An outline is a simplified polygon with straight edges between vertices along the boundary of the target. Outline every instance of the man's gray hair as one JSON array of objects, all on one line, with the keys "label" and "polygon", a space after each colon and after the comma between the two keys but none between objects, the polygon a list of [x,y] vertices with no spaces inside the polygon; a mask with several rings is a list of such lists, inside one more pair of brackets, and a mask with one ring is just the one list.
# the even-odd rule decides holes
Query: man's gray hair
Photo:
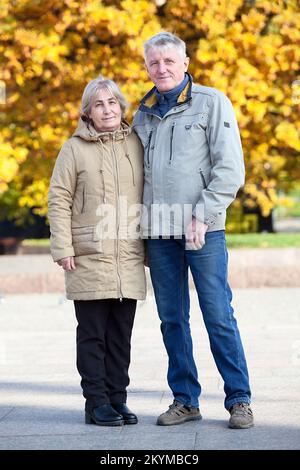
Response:
[{"label": "man's gray hair", "polygon": [[184,59],[186,58],[186,46],[185,42],[175,35],[169,32],[161,32],[151,37],[148,41],[145,42],[144,47],[144,55],[146,60],[149,52],[153,48],[159,48],[163,49],[166,48],[175,47],[180,52]]},{"label": "man's gray hair", "polygon": [[109,79],[104,79],[101,75],[95,79],[91,80],[86,86],[83,93],[81,103],[81,111],[80,109],[81,116],[85,116],[88,117],[90,113],[93,101],[98,91],[104,89],[108,89],[114,96],[119,102],[123,117],[128,107],[128,104],[124,96],[118,86],[114,81]]}]

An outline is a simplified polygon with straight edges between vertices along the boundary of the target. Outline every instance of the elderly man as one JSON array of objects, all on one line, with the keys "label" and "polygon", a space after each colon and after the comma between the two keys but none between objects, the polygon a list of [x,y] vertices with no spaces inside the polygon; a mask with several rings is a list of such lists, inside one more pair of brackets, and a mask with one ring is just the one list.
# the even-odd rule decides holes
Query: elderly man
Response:
[{"label": "elderly man", "polygon": [[149,76],[155,85],[142,100],[134,119],[134,128],[144,145],[144,211],[142,221],[142,230],[147,242],[148,258],[164,343],[169,357],[167,380],[175,398],[168,410],[158,417],[157,425],[173,425],[201,418],[199,407],[200,386],[193,354],[189,318],[189,303],[188,269],[191,270],[215,362],[224,381],[225,407],[230,413],[229,427],[234,428],[248,428],[254,425],[250,403],[251,395],[246,361],[238,328],[231,304],[232,294],[227,279],[227,254],[225,236],[226,209],[235,198],[238,190],[244,181],[244,161],[238,127],[231,102],[224,94],[213,88],[192,84],[192,78],[187,72],[189,62],[184,41],[171,33],[161,32],[145,42],[145,63]]}]

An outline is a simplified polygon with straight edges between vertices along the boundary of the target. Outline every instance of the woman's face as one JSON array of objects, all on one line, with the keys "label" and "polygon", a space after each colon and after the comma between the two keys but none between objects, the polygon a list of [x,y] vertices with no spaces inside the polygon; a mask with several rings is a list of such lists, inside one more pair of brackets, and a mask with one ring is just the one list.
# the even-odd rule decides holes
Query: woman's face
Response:
[{"label": "woman's face", "polygon": [[92,120],[95,128],[97,132],[114,131],[120,129],[121,120],[122,114],[119,102],[116,98],[108,88],[103,88],[98,91],[92,103],[91,110],[89,116]]}]

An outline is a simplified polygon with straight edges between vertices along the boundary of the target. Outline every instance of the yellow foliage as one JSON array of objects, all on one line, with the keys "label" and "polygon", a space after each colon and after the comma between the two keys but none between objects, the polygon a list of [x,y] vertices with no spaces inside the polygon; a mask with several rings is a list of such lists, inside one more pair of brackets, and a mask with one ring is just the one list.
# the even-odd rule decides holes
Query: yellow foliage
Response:
[{"label": "yellow foliage", "polygon": [[300,178],[300,86],[297,81],[300,77],[300,14],[298,0],[257,0],[253,2],[237,0],[168,0],[161,6],[153,0],[91,0],[84,2],[77,0],[2,0],[0,12],[0,82],[6,86],[6,98],[0,104],[0,196],[16,188],[20,191],[18,202],[20,209],[35,207],[39,213],[45,213],[48,182],[57,153],[64,140],[71,134],[76,124],[82,91],[89,80],[101,74],[116,80],[131,105],[128,117],[130,119],[141,98],[151,86],[143,64],[143,42],[160,30],[168,30],[176,33],[186,41],[191,62],[190,70],[196,83],[217,88],[227,94],[233,103],[241,132],[246,163],[246,184],[243,196],[248,206],[259,204],[265,215],[278,203],[277,189],[286,189]]},{"label": "yellow foliage", "polygon": [[295,125],[286,121],[281,123],[275,128],[275,133],[277,140],[282,142],[286,145],[298,151],[300,151],[300,134],[299,129],[297,129]]},{"label": "yellow foliage", "polygon": [[0,194],[5,191],[8,187],[8,183],[11,182],[18,172],[19,168],[19,165],[25,161],[28,153],[27,149],[23,147],[19,147],[13,148],[10,143],[3,141],[0,135],[0,153],[1,157],[0,162]]},{"label": "yellow foliage", "polygon": [[30,185],[25,188],[19,200],[19,204],[21,208],[26,206],[29,207],[35,207],[40,208],[34,212],[39,215],[44,217],[47,213],[47,197],[49,184],[48,180],[44,179],[39,180],[34,182]]}]

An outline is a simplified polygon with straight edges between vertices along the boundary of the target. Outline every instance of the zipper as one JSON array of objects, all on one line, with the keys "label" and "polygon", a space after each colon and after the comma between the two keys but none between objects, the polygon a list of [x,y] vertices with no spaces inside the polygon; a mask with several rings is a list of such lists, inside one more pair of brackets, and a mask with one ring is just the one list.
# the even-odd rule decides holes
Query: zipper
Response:
[{"label": "zipper", "polygon": [[103,203],[106,204],[106,193],[105,184],[103,171],[101,168],[100,172],[102,181],[103,189]]},{"label": "zipper", "polygon": [[102,160],[101,162],[102,166],[100,170],[99,169],[101,176],[103,188],[103,202],[105,205],[106,201],[106,193],[105,184],[103,168],[103,157],[104,159],[103,150],[103,145],[100,137],[97,142],[97,144],[100,148],[100,156],[102,153]]},{"label": "zipper", "polygon": [[116,223],[117,227],[116,240],[115,246],[116,250],[115,251],[116,259],[117,281],[120,302],[122,301],[123,295],[122,297],[121,285],[121,281],[119,267],[119,202],[120,198],[119,187],[118,168],[116,152],[115,151],[114,140],[112,140],[112,144],[113,152],[115,163],[115,171],[116,193]]},{"label": "zipper", "polygon": [[82,193],[82,197],[83,201],[82,199],[82,204],[81,213],[85,212],[84,211],[85,205],[85,185],[84,183]]},{"label": "zipper", "polygon": [[207,187],[207,186],[203,172],[203,171],[200,167],[199,172],[203,183],[205,190]]},{"label": "zipper", "polygon": [[151,130],[149,135],[147,147],[147,153],[146,162],[148,167],[150,167],[150,147],[153,131],[154,130]]},{"label": "zipper", "polygon": [[133,167],[131,160],[128,154],[126,154],[126,158],[127,158],[130,164],[132,172],[133,186],[135,186],[134,170]]},{"label": "zipper", "polygon": [[170,146],[170,150],[169,165],[172,163],[173,151],[173,139],[175,123],[172,124],[171,133]]}]

